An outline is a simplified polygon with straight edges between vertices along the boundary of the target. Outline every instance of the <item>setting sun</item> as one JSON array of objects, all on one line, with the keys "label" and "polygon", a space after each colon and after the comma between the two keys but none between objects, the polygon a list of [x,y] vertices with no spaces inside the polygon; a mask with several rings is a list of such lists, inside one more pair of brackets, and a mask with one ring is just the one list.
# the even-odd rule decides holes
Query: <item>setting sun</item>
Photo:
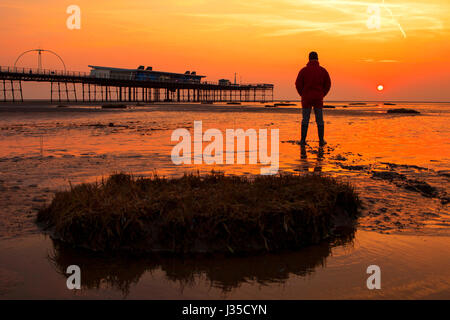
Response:
[{"label": "setting sun", "polygon": [[378,91],[383,91],[384,90],[384,86],[382,85],[378,85],[377,88]]}]

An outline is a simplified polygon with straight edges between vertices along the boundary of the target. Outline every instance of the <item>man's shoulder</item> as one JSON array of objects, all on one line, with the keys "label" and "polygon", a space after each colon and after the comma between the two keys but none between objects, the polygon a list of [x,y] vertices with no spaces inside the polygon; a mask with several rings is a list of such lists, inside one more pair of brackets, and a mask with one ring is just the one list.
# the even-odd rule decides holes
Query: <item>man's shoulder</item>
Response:
[{"label": "man's shoulder", "polygon": [[321,66],[320,65],[320,69],[324,72],[328,73],[328,72],[325,67]]}]

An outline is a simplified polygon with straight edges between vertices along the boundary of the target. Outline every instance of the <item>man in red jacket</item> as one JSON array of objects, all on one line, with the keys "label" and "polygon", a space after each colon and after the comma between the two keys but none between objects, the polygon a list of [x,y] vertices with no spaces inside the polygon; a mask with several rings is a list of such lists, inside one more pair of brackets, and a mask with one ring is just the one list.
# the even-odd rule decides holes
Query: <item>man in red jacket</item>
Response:
[{"label": "man in red jacket", "polygon": [[298,92],[302,99],[302,113],[301,138],[301,145],[306,145],[306,140],[311,111],[311,108],[314,107],[315,117],[318,129],[319,145],[322,146],[326,144],[324,137],[324,125],[322,107],[323,109],[323,99],[329,91],[331,86],[331,81],[327,70],[319,65],[318,56],[317,52],[309,52],[309,61],[306,67],[302,68],[299,73],[295,83]]}]

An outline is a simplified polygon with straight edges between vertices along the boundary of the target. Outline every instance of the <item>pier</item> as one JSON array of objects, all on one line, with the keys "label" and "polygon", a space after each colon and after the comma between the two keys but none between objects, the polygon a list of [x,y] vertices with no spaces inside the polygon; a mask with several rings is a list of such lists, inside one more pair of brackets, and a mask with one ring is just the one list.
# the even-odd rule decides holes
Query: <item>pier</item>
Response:
[{"label": "pier", "polygon": [[234,84],[221,81],[217,82],[197,81],[182,81],[171,79],[159,79],[155,80],[111,74],[106,77],[98,74],[83,72],[13,67],[0,67],[0,102],[24,102],[22,85],[23,81],[36,82],[49,82],[49,102],[92,102],[133,102],[137,103],[166,102],[192,102],[203,103],[226,102],[273,102],[273,84]]}]

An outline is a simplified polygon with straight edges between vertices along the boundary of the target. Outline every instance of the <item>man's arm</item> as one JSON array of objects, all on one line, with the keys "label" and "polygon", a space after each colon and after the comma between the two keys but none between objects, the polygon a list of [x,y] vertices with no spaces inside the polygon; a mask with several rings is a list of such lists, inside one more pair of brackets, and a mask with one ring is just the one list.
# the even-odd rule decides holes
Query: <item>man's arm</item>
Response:
[{"label": "man's arm", "polygon": [[300,96],[302,96],[302,92],[304,87],[304,82],[303,69],[301,69],[297,77],[295,84],[297,91],[298,92]]},{"label": "man's arm", "polygon": [[331,80],[329,74],[326,69],[322,69],[324,70],[324,78],[325,76],[323,90],[324,94],[324,98],[327,95],[330,90],[331,86]]}]

